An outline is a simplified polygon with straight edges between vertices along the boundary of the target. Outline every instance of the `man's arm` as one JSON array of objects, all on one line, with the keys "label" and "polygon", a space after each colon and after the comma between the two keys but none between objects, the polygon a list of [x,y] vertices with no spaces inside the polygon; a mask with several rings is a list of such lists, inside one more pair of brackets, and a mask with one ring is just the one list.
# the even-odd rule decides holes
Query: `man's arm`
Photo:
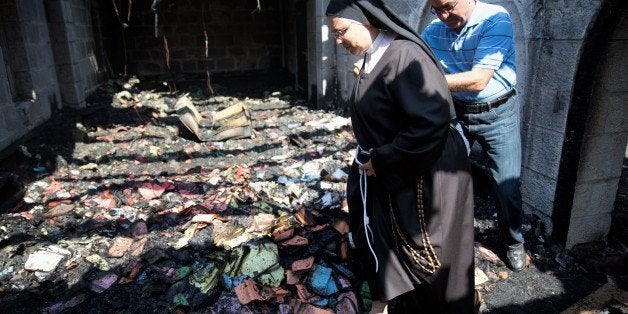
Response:
[{"label": "man's arm", "polygon": [[487,20],[482,30],[482,35],[477,45],[473,62],[473,68],[469,71],[446,75],[447,82],[452,92],[479,92],[485,89],[494,73],[499,68],[506,57],[514,54],[514,48],[512,22],[507,12],[504,11],[494,15],[491,19]]},{"label": "man's arm", "polygon": [[477,92],[482,91],[487,85],[496,70],[485,68],[474,67],[471,71],[469,71],[453,74],[446,74],[445,76],[449,87],[452,92],[460,92],[464,91]]}]

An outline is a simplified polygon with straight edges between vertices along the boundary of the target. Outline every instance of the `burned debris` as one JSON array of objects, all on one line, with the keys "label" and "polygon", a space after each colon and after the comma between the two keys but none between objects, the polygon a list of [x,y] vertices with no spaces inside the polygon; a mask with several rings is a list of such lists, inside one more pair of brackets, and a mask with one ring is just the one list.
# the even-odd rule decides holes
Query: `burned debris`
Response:
[{"label": "burned debris", "polygon": [[[346,209],[341,208],[352,140],[347,119],[333,113],[307,109],[301,100],[280,92],[269,92],[265,99],[257,99],[172,93],[138,89],[139,80],[133,79],[122,83],[105,85],[99,92],[103,100],[112,99],[109,104],[94,103],[91,111],[76,112],[69,138],[74,146],[66,151],[55,146],[55,140],[28,144],[13,154],[12,165],[24,170],[20,178],[25,185],[24,197],[7,208],[1,218],[2,245],[1,258],[2,304],[23,304],[26,308],[48,312],[97,308],[103,310],[132,309],[232,312],[291,312],[295,309],[335,312],[342,309],[358,309],[358,298],[351,288],[355,279],[348,266]],[[69,125],[53,119],[41,130],[43,134]],[[221,130],[238,130],[228,136]]]}]

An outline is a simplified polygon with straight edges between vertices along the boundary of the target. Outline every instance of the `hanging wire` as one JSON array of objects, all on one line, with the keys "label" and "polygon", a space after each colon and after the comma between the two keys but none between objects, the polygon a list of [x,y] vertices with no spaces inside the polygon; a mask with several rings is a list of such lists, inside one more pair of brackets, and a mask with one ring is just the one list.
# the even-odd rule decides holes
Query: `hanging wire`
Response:
[{"label": "hanging wire", "polygon": [[[170,64],[170,54],[167,36],[165,34],[163,37],[164,50],[165,54],[166,67],[169,73],[170,71],[171,73]],[[177,88],[173,78],[172,83],[168,83],[168,87],[169,87],[171,93],[176,92],[177,92]]]},{"label": "hanging wire", "polygon": [[170,69],[170,55],[168,41],[166,36],[164,34],[163,39],[163,41],[165,56],[166,67],[169,71]]},{"label": "hanging wire", "polygon": [[256,12],[260,12],[261,10],[261,5],[260,0],[257,0],[257,7],[250,13],[252,14]]},{"label": "hanging wire", "polygon": [[208,40],[208,36],[207,27],[205,21],[205,3],[203,3],[202,8],[202,18],[203,30],[205,42],[205,61],[206,79],[206,83],[209,90],[212,95],[214,95],[215,94],[213,89],[211,85],[211,78],[208,63],[209,63],[208,46],[209,45]]},{"label": "hanging wire", "polygon": [[[128,26],[128,24],[123,22],[121,18],[120,19],[120,14],[118,8],[116,4],[116,0],[112,0],[113,7],[117,18],[122,27],[121,35],[122,39],[124,58],[123,75],[126,77],[128,73],[127,71],[128,67],[128,63],[127,46],[126,41],[125,30]],[[130,17],[130,13],[129,11],[129,15]]]},{"label": "hanging wire", "polygon": [[158,38],[159,36],[158,28],[159,14],[161,11],[161,0],[154,0],[152,5],[151,6],[152,11],[153,9],[154,15],[154,34],[155,38]]},{"label": "hanging wire", "polygon": [[131,18],[132,4],[133,1],[132,0],[128,0],[128,4],[127,19],[127,23],[130,23]]},{"label": "hanging wire", "polygon": [[119,16],[119,11],[115,2],[115,0],[112,0],[112,2],[114,9],[115,12],[117,17],[118,17],[118,20],[120,20],[119,18],[120,14]]}]

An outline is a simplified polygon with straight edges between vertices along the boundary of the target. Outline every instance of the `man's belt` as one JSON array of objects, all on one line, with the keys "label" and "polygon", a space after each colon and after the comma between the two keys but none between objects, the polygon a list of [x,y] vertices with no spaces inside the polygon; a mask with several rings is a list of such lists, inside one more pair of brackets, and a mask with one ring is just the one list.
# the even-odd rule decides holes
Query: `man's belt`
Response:
[{"label": "man's belt", "polygon": [[492,100],[487,102],[475,103],[470,103],[460,100],[453,98],[454,104],[465,110],[469,113],[479,113],[491,110],[491,109],[496,108],[507,101],[511,97],[516,94],[516,90],[513,88],[504,94]]}]

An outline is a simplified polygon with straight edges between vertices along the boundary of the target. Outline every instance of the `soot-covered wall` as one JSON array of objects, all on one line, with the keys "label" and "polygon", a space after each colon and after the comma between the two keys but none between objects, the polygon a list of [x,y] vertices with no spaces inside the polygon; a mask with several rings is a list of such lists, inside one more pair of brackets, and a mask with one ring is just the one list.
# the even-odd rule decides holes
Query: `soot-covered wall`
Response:
[{"label": "soot-covered wall", "polygon": [[282,32],[280,20],[281,9],[280,0],[267,0],[259,1],[261,10],[256,9],[258,2],[254,0],[217,0],[209,1],[187,0],[157,0],[157,38],[155,34],[155,12],[152,1],[133,2],[133,6],[129,10],[127,1],[116,7],[109,3],[106,14],[111,14],[111,26],[106,37],[121,41],[109,43],[116,48],[108,52],[110,61],[115,72],[121,73],[147,75],[170,73],[204,73],[208,69],[211,73],[274,69],[282,66]]}]

